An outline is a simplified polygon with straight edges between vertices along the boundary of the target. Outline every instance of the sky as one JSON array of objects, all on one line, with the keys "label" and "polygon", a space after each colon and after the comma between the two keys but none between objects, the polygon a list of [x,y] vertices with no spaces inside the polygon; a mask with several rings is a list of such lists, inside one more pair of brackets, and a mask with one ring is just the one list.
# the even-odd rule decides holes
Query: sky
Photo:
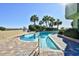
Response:
[{"label": "sky", "polygon": [[19,28],[24,27],[22,26],[29,27],[27,26],[34,23],[30,22],[30,17],[35,14],[39,17],[39,21],[40,20],[44,17],[42,16],[48,15],[54,17],[56,19],[60,19],[61,22],[62,20],[62,25],[59,27],[65,27],[66,28],[71,27],[71,23],[70,25],[71,21],[72,20],[69,20],[65,19],[65,8],[64,4],[56,3],[15,3],[17,4],[13,3],[0,3],[0,26],[11,28]]}]

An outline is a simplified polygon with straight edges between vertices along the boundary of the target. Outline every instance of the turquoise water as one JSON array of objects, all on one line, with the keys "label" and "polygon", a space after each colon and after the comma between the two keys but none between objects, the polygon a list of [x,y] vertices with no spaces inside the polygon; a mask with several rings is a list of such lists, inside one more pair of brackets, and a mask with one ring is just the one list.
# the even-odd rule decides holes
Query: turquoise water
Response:
[{"label": "turquoise water", "polygon": [[55,34],[52,32],[39,32],[34,34],[22,35],[20,38],[20,40],[26,41],[30,41],[33,42],[38,41],[39,38],[40,48],[48,48],[55,49],[59,49],[55,43],[50,39],[48,35],[51,34]]}]

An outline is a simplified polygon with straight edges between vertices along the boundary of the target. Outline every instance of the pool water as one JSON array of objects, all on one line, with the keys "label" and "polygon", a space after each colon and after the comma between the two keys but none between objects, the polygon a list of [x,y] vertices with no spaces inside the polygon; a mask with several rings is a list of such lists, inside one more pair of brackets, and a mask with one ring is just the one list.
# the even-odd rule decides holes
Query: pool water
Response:
[{"label": "pool water", "polygon": [[27,41],[34,42],[38,41],[39,38],[40,48],[46,48],[57,49],[58,50],[59,49],[57,45],[53,42],[54,41],[50,39],[48,35],[50,34],[54,34],[54,32],[38,32],[34,34],[29,34],[20,36],[20,40]]}]

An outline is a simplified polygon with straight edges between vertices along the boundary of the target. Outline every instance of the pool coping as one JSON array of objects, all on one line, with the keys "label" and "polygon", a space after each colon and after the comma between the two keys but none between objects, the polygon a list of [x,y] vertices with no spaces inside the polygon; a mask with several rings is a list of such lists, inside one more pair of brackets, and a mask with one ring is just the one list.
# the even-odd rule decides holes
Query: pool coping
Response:
[{"label": "pool coping", "polygon": [[51,34],[49,34],[49,38],[54,41],[54,42],[57,46],[59,49],[63,51],[64,50],[53,38]]},{"label": "pool coping", "polygon": [[79,40],[74,38],[73,38],[63,35],[58,34],[59,37],[61,37],[65,38],[74,42],[79,43]]}]

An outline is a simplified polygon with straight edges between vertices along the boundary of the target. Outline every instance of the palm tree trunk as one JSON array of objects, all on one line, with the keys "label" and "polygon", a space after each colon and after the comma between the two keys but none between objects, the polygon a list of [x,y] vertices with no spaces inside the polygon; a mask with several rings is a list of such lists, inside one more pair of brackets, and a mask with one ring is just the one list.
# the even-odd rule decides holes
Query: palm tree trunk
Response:
[{"label": "palm tree trunk", "polygon": [[59,29],[59,25],[57,25],[57,29]]},{"label": "palm tree trunk", "polygon": [[52,27],[53,29],[53,24]]},{"label": "palm tree trunk", "polygon": [[36,25],[35,21],[34,23],[34,27]]},{"label": "palm tree trunk", "polygon": [[49,22],[48,20],[48,27],[50,27]]},{"label": "palm tree trunk", "polygon": [[47,26],[47,21],[46,23],[46,28]]}]

